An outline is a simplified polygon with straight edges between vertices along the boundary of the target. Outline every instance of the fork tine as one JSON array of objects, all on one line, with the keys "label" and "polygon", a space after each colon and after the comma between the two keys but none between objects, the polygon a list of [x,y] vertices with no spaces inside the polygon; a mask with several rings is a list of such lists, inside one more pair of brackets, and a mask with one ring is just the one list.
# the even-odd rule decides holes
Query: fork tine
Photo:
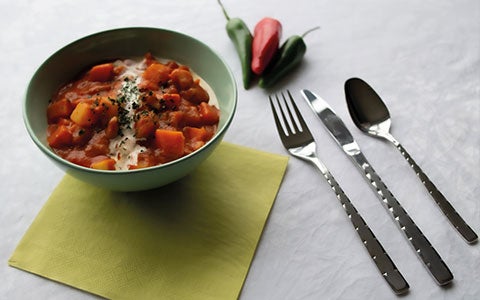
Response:
[{"label": "fork tine", "polygon": [[[283,99],[285,110],[287,111],[292,128],[295,133],[299,133],[300,132],[299,128],[291,111],[290,106],[283,92],[281,92],[281,95]],[[288,93],[290,97],[290,101],[291,105],[295,106],[294,101],[288,90],[287,89],[287,93]],[[295,110],[297,117],[299,116],[298,110]]]},{"label": "fork tine", "polygon": [[288,137],[301,135],[306,138],[311,135],[310,131],[303,118],[296,104],[294,99],[289,90],[286,90],[288,96],[288,100],[283,92],[280,92],[281,97],[283,100],[283,106],[280,98],[277,93],[273,96],[269,95],[269,98],[275,122],[277,129],[281,135],[282,141]]},{"label": "fork tine", "polygon": [[[283,141],[286,135],[281,123],[276,109],[273,102],[275,102],[274,101],[270,95],[269,97],[270,103],[276,126],[282,140]],[[279,108],[278,98],[277,96],[277,105]]]},{"label": "fork tine", "polygon": [[[287,136],[291,136],[295,133],[298,132],[295,126],[295,123],[288,108],[288,106],[285,100],[285,97],[283,97],[285,106],[288,112],[289,117],[288,119],[285,113],[285,109],[281,106],[280,100],[277,94],[275,96],[277,104],[278,110],[279,108],[280,113],[284,126],[285,127]],[[291,122],[293,125],[293,131],[291,126],[290,125]]]},{"label": "fork tine", "polygon": [[[303,118],[289,90],[287,90],[287,93],[290,99],[290,103],[291,103],[293,108],[295,112],[295,114],[301,127],[301,130],[302,132],[310,134],[310,131]],[[289,108],[289,112],[292,119],[292,122],[295,123],[293,120],[292,115]],[[299,132],[298,128],[297,130],[297,125],[295,125],[295,128],[296,132]]]}]

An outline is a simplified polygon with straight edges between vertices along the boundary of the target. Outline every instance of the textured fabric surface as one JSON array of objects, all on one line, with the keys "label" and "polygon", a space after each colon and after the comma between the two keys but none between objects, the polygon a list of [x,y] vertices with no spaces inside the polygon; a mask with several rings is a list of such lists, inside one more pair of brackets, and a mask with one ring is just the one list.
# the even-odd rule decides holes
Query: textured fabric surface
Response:
[{"label": "textured fabric surface", "polygon": [[[389,143],[366,135],[356,128],[349,115],[345,100],[344,83],[350,77],[360,77],[372,86],[388,106],[392,119],[392,132],[455,208],[476,232],[480,231],[480,0],[371,0],[365,1],[349,0],[324,1],[320,0],[221,0],[230,16],[242,18],[252,31],[257,22],[267,16],[277,18],[283,25],[282,42],[315,26],[322,27],[304,37],[307,48],[302,64],[271,90],[264,90],[255,85],[246,91],[242,87],[242,72],[237,53],[225,30],[226,20],[216,0],[180,1],[116,1],[0,0],[0,49],[1,131],[0,205],[0,260],[4,263],[0,268],[0,299],[32,299],[75,300],[98,299],[91,294],[9,267],[7,261],[30,225],[64,175],[29,139],[22,120],[21,103],[28,83],[37,68],[53,53],[67,44],[87,35],[116,28],[139,26],[156,27],[179,31],[201,40],[222,56],[233,72],[239,88],[237,112],[225,137],[225,141],[271,153],[286,154],[276,131],[267,96],[285,88],[290,90],[319,145],[317,152],[364,218],[410,285],[410,292],[400,300],[437,300],[480,300],[480,243],[468,245],[449,223],[400,153]],[[397,299],[376,268],[330,188],[315,168],[292,157],[241,292],[240,300]],[[347,125],[371,164],[445,261],[455,276],[453,284],[443,288],[437,285],[420,261],[410,245],[360,173],[329,135],[301,97],[299,90],[307,88],[326,100]]]},{"label": "textured fabric surface", "polygon": [[223,142],[210,158],[188,177],[165,187],[149,191],[129,193],[112,192],[91,186],[66,175],[55,190],[21,241],[9,261],[10,265],[78,288],[107,298],[124,299],[236,299],[242,286],[286,167],[287,157],[269,154]]}]

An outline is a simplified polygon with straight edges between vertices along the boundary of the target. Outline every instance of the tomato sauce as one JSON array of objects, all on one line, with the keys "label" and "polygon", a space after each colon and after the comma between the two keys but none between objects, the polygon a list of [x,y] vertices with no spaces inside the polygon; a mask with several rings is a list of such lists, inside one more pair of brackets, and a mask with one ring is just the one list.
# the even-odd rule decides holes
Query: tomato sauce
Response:
[{"label": "tomato sauce", "polygon": [[191,153],[200,148],[213,137],[217,129],[220,113],[215,103],[214,95],[205,88],[206,83],[201,81],[188,67],[172,61],[162,62],[148,53],[144,57],[136,61],[131,59],[119,60],[95,65],[76,79],[60,88],[54,95],[47,108],[47,141],[56,154],[76,164],[96,169],[111,170],[125,170],[149,167],[169,162]]}]

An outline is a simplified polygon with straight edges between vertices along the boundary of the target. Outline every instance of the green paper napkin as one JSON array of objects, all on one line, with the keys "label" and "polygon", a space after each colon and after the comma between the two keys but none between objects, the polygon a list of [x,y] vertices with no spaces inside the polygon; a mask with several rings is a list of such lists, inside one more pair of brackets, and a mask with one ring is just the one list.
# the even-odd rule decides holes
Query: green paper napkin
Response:
[{"label": "green paper napkin", "polygon": [[288,157],[263,152],[223,142],[212,155],[196,171],[179,181],[158,189],[144,192],[126,193],[113,192],[91,186],[66,175],[52,194],[20,242],[9,261],[9,265],[107,298],[124,299],[234,299],[238,297],[247,273],[260,237],[285,171]]}]

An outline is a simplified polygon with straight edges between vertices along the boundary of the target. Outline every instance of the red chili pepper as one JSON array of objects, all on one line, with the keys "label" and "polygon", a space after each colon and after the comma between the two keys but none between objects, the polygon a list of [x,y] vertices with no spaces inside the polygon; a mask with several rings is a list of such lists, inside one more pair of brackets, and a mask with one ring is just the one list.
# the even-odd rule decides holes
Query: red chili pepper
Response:
[{"label": "red chili pepper", "polygon": [[260,75],[266,68],[278,49],[282,31],[282,27],[279,21],[275,19],[266,17],[258,22],[254,29],[254,35],[252,43],[252,56],[251,69],[255,74]]}]

